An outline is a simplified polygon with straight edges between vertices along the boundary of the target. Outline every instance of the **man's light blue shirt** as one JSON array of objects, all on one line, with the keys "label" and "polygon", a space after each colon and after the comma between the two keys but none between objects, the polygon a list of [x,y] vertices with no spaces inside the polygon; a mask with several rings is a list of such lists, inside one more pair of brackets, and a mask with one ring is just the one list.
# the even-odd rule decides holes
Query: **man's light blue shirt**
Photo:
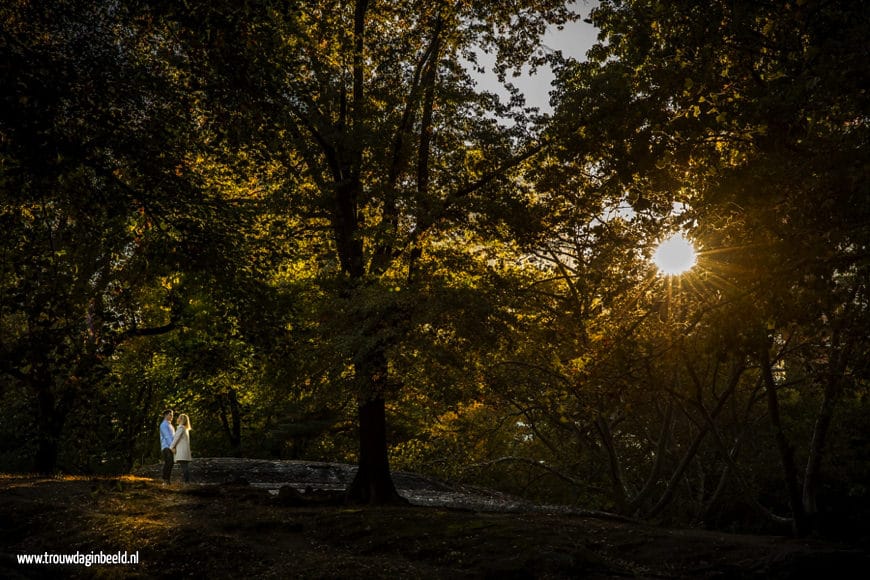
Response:
[{"label": "man's light blue shirt", "polygon": [[170,448],[172,444],[174,437],[174,429],[168,421],[164,419],[160,426],[160,432],[161,448],[163,449]]}]

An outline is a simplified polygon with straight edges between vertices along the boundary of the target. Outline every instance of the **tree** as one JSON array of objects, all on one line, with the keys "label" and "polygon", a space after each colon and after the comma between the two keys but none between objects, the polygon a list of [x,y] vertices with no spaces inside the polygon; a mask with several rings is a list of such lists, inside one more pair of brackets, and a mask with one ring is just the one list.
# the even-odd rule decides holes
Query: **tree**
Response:
[{"label": "tree", "polygon": [[[130,40],[112,31],[113,21],[104,6],[47,6],[40,3],[13,3],[3,8],[3,117],[0,123],[2,138],[2,219],[5,232],[2,271],[2,338],[4,386],[23,386],[25,397],[35,403],[35,469],[47,473],[55,469],[60,434],[81,393],[104,372],[103,358],[121,338],[145,331],[122,317],[123,294],[149,249],[144,234],[150,226],[145,200],[135,191],[148,168],[131,164],[130,154],[141,143],[148,119],[165,113],[162,100],[148,102],[142,90],[156,79],[114,44]],[[172,323],[168,315],[158,322],[161,327]],[[167,297],[166,314],[172,308]]]},{"label": "tree", "polygon": [[[759,366],[795,530],[806,533],[819,510],[815,501],[825,443],[836,404],[851,384],[866,343],[860,331],[867,313],[866,281],[867,213],[867,95],[861,87],[869,75],[862,40],[870,27],[866,10],[857,2],[750,2],[697,4],[691,2],[605,1],[591,14],[605,41],[591,51],[591,63],[566,65],[561,80],[557,128],[572,158],[594,175],[596,187],[616,199],[626,196],[636,211],[668,215],[672,202],[685,203],[688,209],[678,218],[710,255],[707,272],[734,305],[751,296],[754,319],[746,319],[739,339]],[[776,364],[784,364],[782,346],[816,335],[814,361],[801,357],[811,374],[800,389],[804,397],[819,397],[819,409],[808,445],[805,472],[800,475],[780,396],[790,387],[777,379]]]},{"label": "tree", "polygon": [[3,297],[0,313],[3,395],[23,396],[34,408],[35,470],[52,473],[57,466],[59,444],[67,419],[92,400],[109,368],[108,360],[120,345],[135,337],[155,336],[177,328],[187,302],[173,283],[180,269],[202,272],[212,269],[241,248],[225,233],[238,231],[245,211],[227,211],[231,203],[208,194],[196,180],[198,107],[180,63],[151,25],[150,18],[130,5],[84,2],[12,2],[1,8],[3,62],[1,86],[3,110],[0,120],[0,188],[0,217],[4,230],[0,291]]},{"label": "tree", "polygon": [[[493,95],[477,95],[461,59],[474,59],[473,49],[497,50],[502,74],[531,60],[547,23],[563,23],[571,14],[561,1],[519,3],[504,11],[493,11],[472,3],[425,2],[373,4],[362,0],[291,7],[269,2],[249,2],[240,7],[213,3],[165,8],[166,30],[179,30],[204,91],[203,98],[228,142],[259,142],[300,178],[288,193],[292,216],[303,218],[311,229],[329,227],[329,251],[320,263],[325,296],[332,304],[332,322],[342,338],[334,343],[342,353],[358,400],[360,434],[359,469],[348,494],[355,500],[377,504],[398,499],[390,476],[387,452],[385,402],[399,386],[391,375],[389,355],[407,324],[409,300],[395,297],[415,288],[418,262],[430,238],[465,229],[504,236],[512,225],[521,225],[527,192],[509,176],[518,165],[538,152],[520,104],[501,105]],[[514,128],[502,127],[490,114],[514,117]]]}]

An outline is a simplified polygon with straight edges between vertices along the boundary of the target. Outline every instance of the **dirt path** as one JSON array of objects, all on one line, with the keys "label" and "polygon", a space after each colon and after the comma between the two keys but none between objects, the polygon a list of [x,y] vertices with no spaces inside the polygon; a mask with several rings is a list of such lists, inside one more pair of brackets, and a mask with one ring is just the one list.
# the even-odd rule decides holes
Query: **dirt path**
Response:
[{"label": "dirt path", "polygon": [[[254,487],[271,491],[275,494],[282,486],[288,486],[299,492],[309,491],[322,492],[340,492],[346,489],[355,475],[356,467],[348,464],[305,461],[278,461],[232,458],[197,458],[191,464],[191,479],[198,484],[220,484],[242,481]],[[470,509],[486,511],[527,511],[535,509],[533,503],[493,491],[469,486],[452,484],[422,475],[398,471],[393,473],[394,481],[401,495],[410,501],[413,505]],[[136,475],[157,479],[161,477],[161,464],[153,464],[136,470]],[[179,468],[175,468],[172,481],[180,480]]]}]

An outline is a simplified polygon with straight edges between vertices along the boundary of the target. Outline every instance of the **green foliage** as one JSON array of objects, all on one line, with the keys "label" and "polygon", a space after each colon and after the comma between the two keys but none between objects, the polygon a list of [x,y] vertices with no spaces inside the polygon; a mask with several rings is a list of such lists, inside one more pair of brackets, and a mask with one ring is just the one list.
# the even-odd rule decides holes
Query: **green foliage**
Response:
[{"label": "green foliage", "polygon": [[[816,498],[827,439],[838,435],[832,420],[839,402],[864,374],[866,309],[867,198],[866,178],[867,98],[859,80],[869,77],[861,40],[868,30],[867,12],[857,3],[800,3],[748,2],[702,5],[693,2],[605,1],[592,11],[592,20],[600,27],[602,43],[591,51],[589,63],[564,62],[555,95],[557,109],[550,131],[555,142],[553,163],[536,169],[539,187],[557,201],[556,229],[567,232],[549,256],[565,286],[556,292],[571,298],[583,329],[599,328],[590,335],[559,327],[558,334],[570,351],[545,367],[578,399],[590,402],[599,391],[611,397],[612,404],[587,404],[583,411],[585,426],[597,421],[594,441],[607,456],[615,506],[655,514],[666,508],[678,481],[693,482],[682,460],[706,475],[699,483],[700,496],[682,495],[681,509],[703,519],[720,507],[718,491],[736,485],[749,500],[762,498],[779,511],[790,511],[799,532],[819,513]],[[616,279],[634,281],[612,294],[588,284],[584,268],[609,242],[597,232],[611,229],[608,208],[629,203],[628,225],[639,234],[632,247],[657,239],[659,229],[684,228],[701,249],[695,272],[655,284],[618,259]],[[538,410],[538,421],[554,424],[563,416],[530,398],[521,408]],[[671,424],[638,411],[670,404],[679,412]],[[778,454],[744,453],[743,446],[764,435]],[[726,368],[742,369],[742,379],[730,390],[720,382]],[[643,457],[661,457],[661,441],[676,463],[655,468]],[[606,351],[596,350],[587,337],[610,337]],[[779,480],[762,467],[781,461]],[[585,371],[573,382],[566,360]],[[596,303],[613,318],[582,308]],[[577,241],[595,234],[592,251]],[[615,273],[610,265],[598,264],[593,271]],[[631,497],[647,499],[661,497],[646,507]],[[720,485],[703,480],[721,472]],[[729,413],[712,414],[722,403]]]},{"label": "green foliage", "polygon": [[[11,2],[0,8],[0,230],[0,467],[18,470],[116,471],[156,459],[159,412],[167,406],[192,416],[195,454],[357,461],[373,472],[393,466],[491,485],[544,500],[576,502],[645,517],[760,529],[759,515],[779,526],[789,517],[804,532],[837,496],[865,502],[866,445],[860,434],[867,417],[868,238],[867,11],[859,2],[679,2],[603,0],[591,12],[601,40],[582,64],[538,49],[544,29],[574,17],[562,1],[518,2],[503,10],[468,2],[307,3],[217,2]],[[511,72],[550,63],[557,68],[552,117],[538,116],[515,91],[507,102],[478,91],[466,67],[480,50],[496,53],[496,71],[507,84]],[[697,267],[680,277],[660,276],[649,262],[656,242],[680,229],[699,246]],[[386,401],[387,416],[358,426],[358,414]]]}]

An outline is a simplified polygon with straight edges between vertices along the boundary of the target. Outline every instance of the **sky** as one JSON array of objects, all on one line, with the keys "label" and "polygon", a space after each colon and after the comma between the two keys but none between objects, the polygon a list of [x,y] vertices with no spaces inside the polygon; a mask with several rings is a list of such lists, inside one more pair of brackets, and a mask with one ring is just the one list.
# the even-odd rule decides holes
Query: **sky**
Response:
[{"label": "sky", "polygon": [[[586,52],[597,40],[597,29],[583,20],[597,2],[590,0],[580,0],[572,3],[574,11],[581,14],[581,19],[567,25],[560,31],[554,27],[545,34],[543,41],[544,46],[553,50],[561,50],[564,56],[584,61]],[[509,80],[525,94],[527,105],[537,107],[544,113],[552,112],[549,103],[549,94],[554,76],[548,67],[540,67],[535,75],[523,75]],[[478,54],[480,64],[486,67],[488,74],[476,74],[479,88],[506,96],[508,94],[499,83],[495,74],[491,72],[495,57],[485,54]]]}]

